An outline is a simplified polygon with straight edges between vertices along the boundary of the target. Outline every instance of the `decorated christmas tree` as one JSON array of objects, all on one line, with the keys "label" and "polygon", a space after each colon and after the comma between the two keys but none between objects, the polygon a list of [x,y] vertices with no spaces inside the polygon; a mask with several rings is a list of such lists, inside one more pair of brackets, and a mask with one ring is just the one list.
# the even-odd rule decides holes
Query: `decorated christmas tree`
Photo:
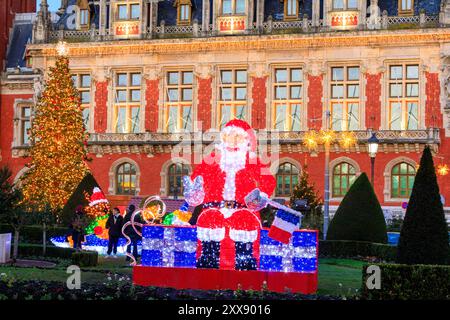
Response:
[{"label": "decorated christmas tree", "polygon": [[295,207],[295,201],[301,199],[306,200],[310,210],[304,213],[302,221],[302,228],[310,229],[314,229],[321,230],[323,224],[322,199],[318,195],[314,185],[309,182],[309,174],[307,170],[307,165],[305,164],[301,173],[299,183],[295,186],[292,194],[290,200],[291,207]]},{"label": "decorated christmas tree", "polygon": [[30,153],[31,161],[28,165],[29,169],[23,177],[23,186],[24,204],[35,209],[42,209],[47,205],[54,211],[61,209],[65,204],[87,172],[85,142],[87,138],[83,122],[79,93],[73,85],[69,68],[69,61],[63,50],[59,50],[60,55],[56,58],[56,65],[51,68],[43,93],[35,108],[35,112],[31,130],[31,148]]}]

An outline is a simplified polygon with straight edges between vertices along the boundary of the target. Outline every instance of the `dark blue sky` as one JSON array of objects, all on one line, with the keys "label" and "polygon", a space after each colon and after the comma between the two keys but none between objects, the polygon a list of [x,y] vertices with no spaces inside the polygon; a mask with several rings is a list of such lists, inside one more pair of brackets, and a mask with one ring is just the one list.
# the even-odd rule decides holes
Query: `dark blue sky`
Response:
[{"label": "dark blue sky", "polygon": [[[60,0],[47,0],[47,3],[48,1],[50,11],[57,11],[59,9],[60,5]],[[37,10],[39,10],[41,1],[40,0],[36,0],[37,4]]]}]

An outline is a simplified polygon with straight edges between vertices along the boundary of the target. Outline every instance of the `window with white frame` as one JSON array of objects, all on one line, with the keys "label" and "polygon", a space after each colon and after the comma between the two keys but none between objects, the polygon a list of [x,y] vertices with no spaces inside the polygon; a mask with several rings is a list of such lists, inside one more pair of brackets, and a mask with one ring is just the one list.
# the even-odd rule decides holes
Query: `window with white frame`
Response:
[{"label": "window with white frame", "polygon": [[419,128],[419,65],[403,63],[403,64],[389,65],[388,90],[388,122],[390,130],[415,130]]},{"label": "window with white frame", "polygon": [[222,2],[221,11],[222,15],[243,14],[245,14],[246,10],[246,0],[222,0]]},{"label": "window with white frame", "polygon": [[414,10],[414,0],[398,0],[398,10],[400,15],[406,15],[413,14]]},{"label": "window with white frame", "polygon": [[293,193],[294,188],[298,183],[300,171],[296,166],[290,163],[286,162],[280,165],[277,172],[276,177],[277,184],[275,192],[276,196],[286,197],[290,197]]},{"label": "window with white frame", "polygon": [[190,24],[191,20],[191,9],[192,5],[191,0],[177,0],[175,4],[177,7],[177,24],[180,25],[186,25]]},{"label": "window with white frame", "polygon": [[299,7],[298,0],[284,0],[284,16],[286,20],[293,19],[297,19],[298,17],[299,11]]},{"label": "window with white frame", "polygon": [[90,118],[91,96],[91,75],[87,73],[72,74],[72,79],[75,87],[76,87],[80,94],[81,104],[81,108],[83,116],[83,120],[85,128],[88,132],[90,129]]},{"label": "window with white frame", "polygon": [[115,77],[114,92],[113,130],[117,133],[138,133],[140,130],[140,117],[141,95],[141,72],[118,72]]},{"label": "window with white frame", "polygon": [[222,127],[229,121],[236,118],[245,120],[247,116],[247,70],[239,68],[234,69],[224,69],[220,70],[219,81],[220,81],[219,86],[219,126]]},{"label": "window with white frame", "polygon": [[18,113],[18,124],[19,128],[18,133],[19,134],[18,139],[19,145],[28,145],[30,137],[31,121],[32,106],[27,104],[23,104],[18,106],[17,115]]},{"label": "window with white frame", "polygon": [[333,0],[332,3],[332,9],[335,10],[354,10],[358,8],[358,0]]},{"label": "window with white frame", "polygon": [[81,9],[80,12],[80,23],[81,27],[85,27],[89,25],[89,10],[87,9]]},{"label": "window with white frame", "polygon": [[332,129],[337,131],[358,130],[360,126],[360,68],[357,66],[340,66],[331,68],[330,95],[330,106],[332,123],[331,124]]},{"label": "window with white frame", "polygon": [[139,20],[141,15],[141,11],[139,2],[132,3],[134,2],[129,2],[123,1],[123,4],[121,1],[117,6],[117,20]]},{"label": "window with white frame", "polygon": [[164,107],[165,115],[165,130],[169,132],[192,131],[192,125],[193,121],[192,117],[193,109],[193,89],[194,79],[193,72],[188,70],[183,71],[168,71],[166,74],[166,80],[165,109]]},{"label": "window with white frame", "polygon": [[273,80],[273,128],[282,131],[301,131],[301,112],[303,105],[303,71],[301,67],[277,67],[274,69]]}]

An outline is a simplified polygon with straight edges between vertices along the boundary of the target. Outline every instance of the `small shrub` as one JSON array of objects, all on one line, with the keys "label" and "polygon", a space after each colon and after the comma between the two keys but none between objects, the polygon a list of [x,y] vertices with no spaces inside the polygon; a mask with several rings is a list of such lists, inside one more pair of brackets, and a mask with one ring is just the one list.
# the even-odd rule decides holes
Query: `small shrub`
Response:
[{"label": "small shrub", "polygon": [[[46,251],[46,256],[51,257],[66,259],[71,259],[72,255],[76,250],[72,248],[64,248],[53,246],[47,246]],[[22,257],[41,256],[43,251],[43,245],[27,244],[19,244],[19,255]]]},{"label": "small shrub", "polygon": [[367,278],[372,274],[366,274],[367,264],[363,268],[362,299],[385,300],[445,300],[450,298],[450,266],[422,265],[381,264],[377,264],[381,270],[381,289],[368,289],[366,285]]},{"label": "small shrub", "polygon": [[86,267],[97,266],[98,262],[98,252],[94,251],[79,251],[73,253],[71,259],[72,257],[72,262],[74,265],[78,265],[80,267]]}]

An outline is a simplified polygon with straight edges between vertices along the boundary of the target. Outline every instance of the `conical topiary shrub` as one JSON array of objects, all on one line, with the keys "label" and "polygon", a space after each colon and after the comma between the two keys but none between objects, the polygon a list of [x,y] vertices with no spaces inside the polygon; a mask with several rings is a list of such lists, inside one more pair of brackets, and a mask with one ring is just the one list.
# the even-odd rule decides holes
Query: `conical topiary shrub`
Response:
[{"label": "conical topiary shrub", "polygon": [[355,181],[350,188],[340,204],[337,211],[332,220],[328,229],[327,240],[345,240],[366,241],[378,243],[387,243],[387,237],[386,224],[381,207],[366,174],[362,173]]},{"label": "conical topiary shrub", "polygon": [[448,264],[447,258],[449,251],[449,241],[447,227],[442,203],[440,197],[432,155],[429,147],[425,147],[412,191],[410,199],[402,226],[398,247],[398,251],[397,262],[404,264]]},{"label": "conical topiary shrub", "polygon": [[69,225],[71,222],[77,206],[81,205],[84,207],[88,205],[88,201],[86,200],[84,192],[86,192],[90,195],[95,187],[99,187],[97,182],[91,173],[87,173],[77,187],[63,208],[61,216],[63,225]]}]

